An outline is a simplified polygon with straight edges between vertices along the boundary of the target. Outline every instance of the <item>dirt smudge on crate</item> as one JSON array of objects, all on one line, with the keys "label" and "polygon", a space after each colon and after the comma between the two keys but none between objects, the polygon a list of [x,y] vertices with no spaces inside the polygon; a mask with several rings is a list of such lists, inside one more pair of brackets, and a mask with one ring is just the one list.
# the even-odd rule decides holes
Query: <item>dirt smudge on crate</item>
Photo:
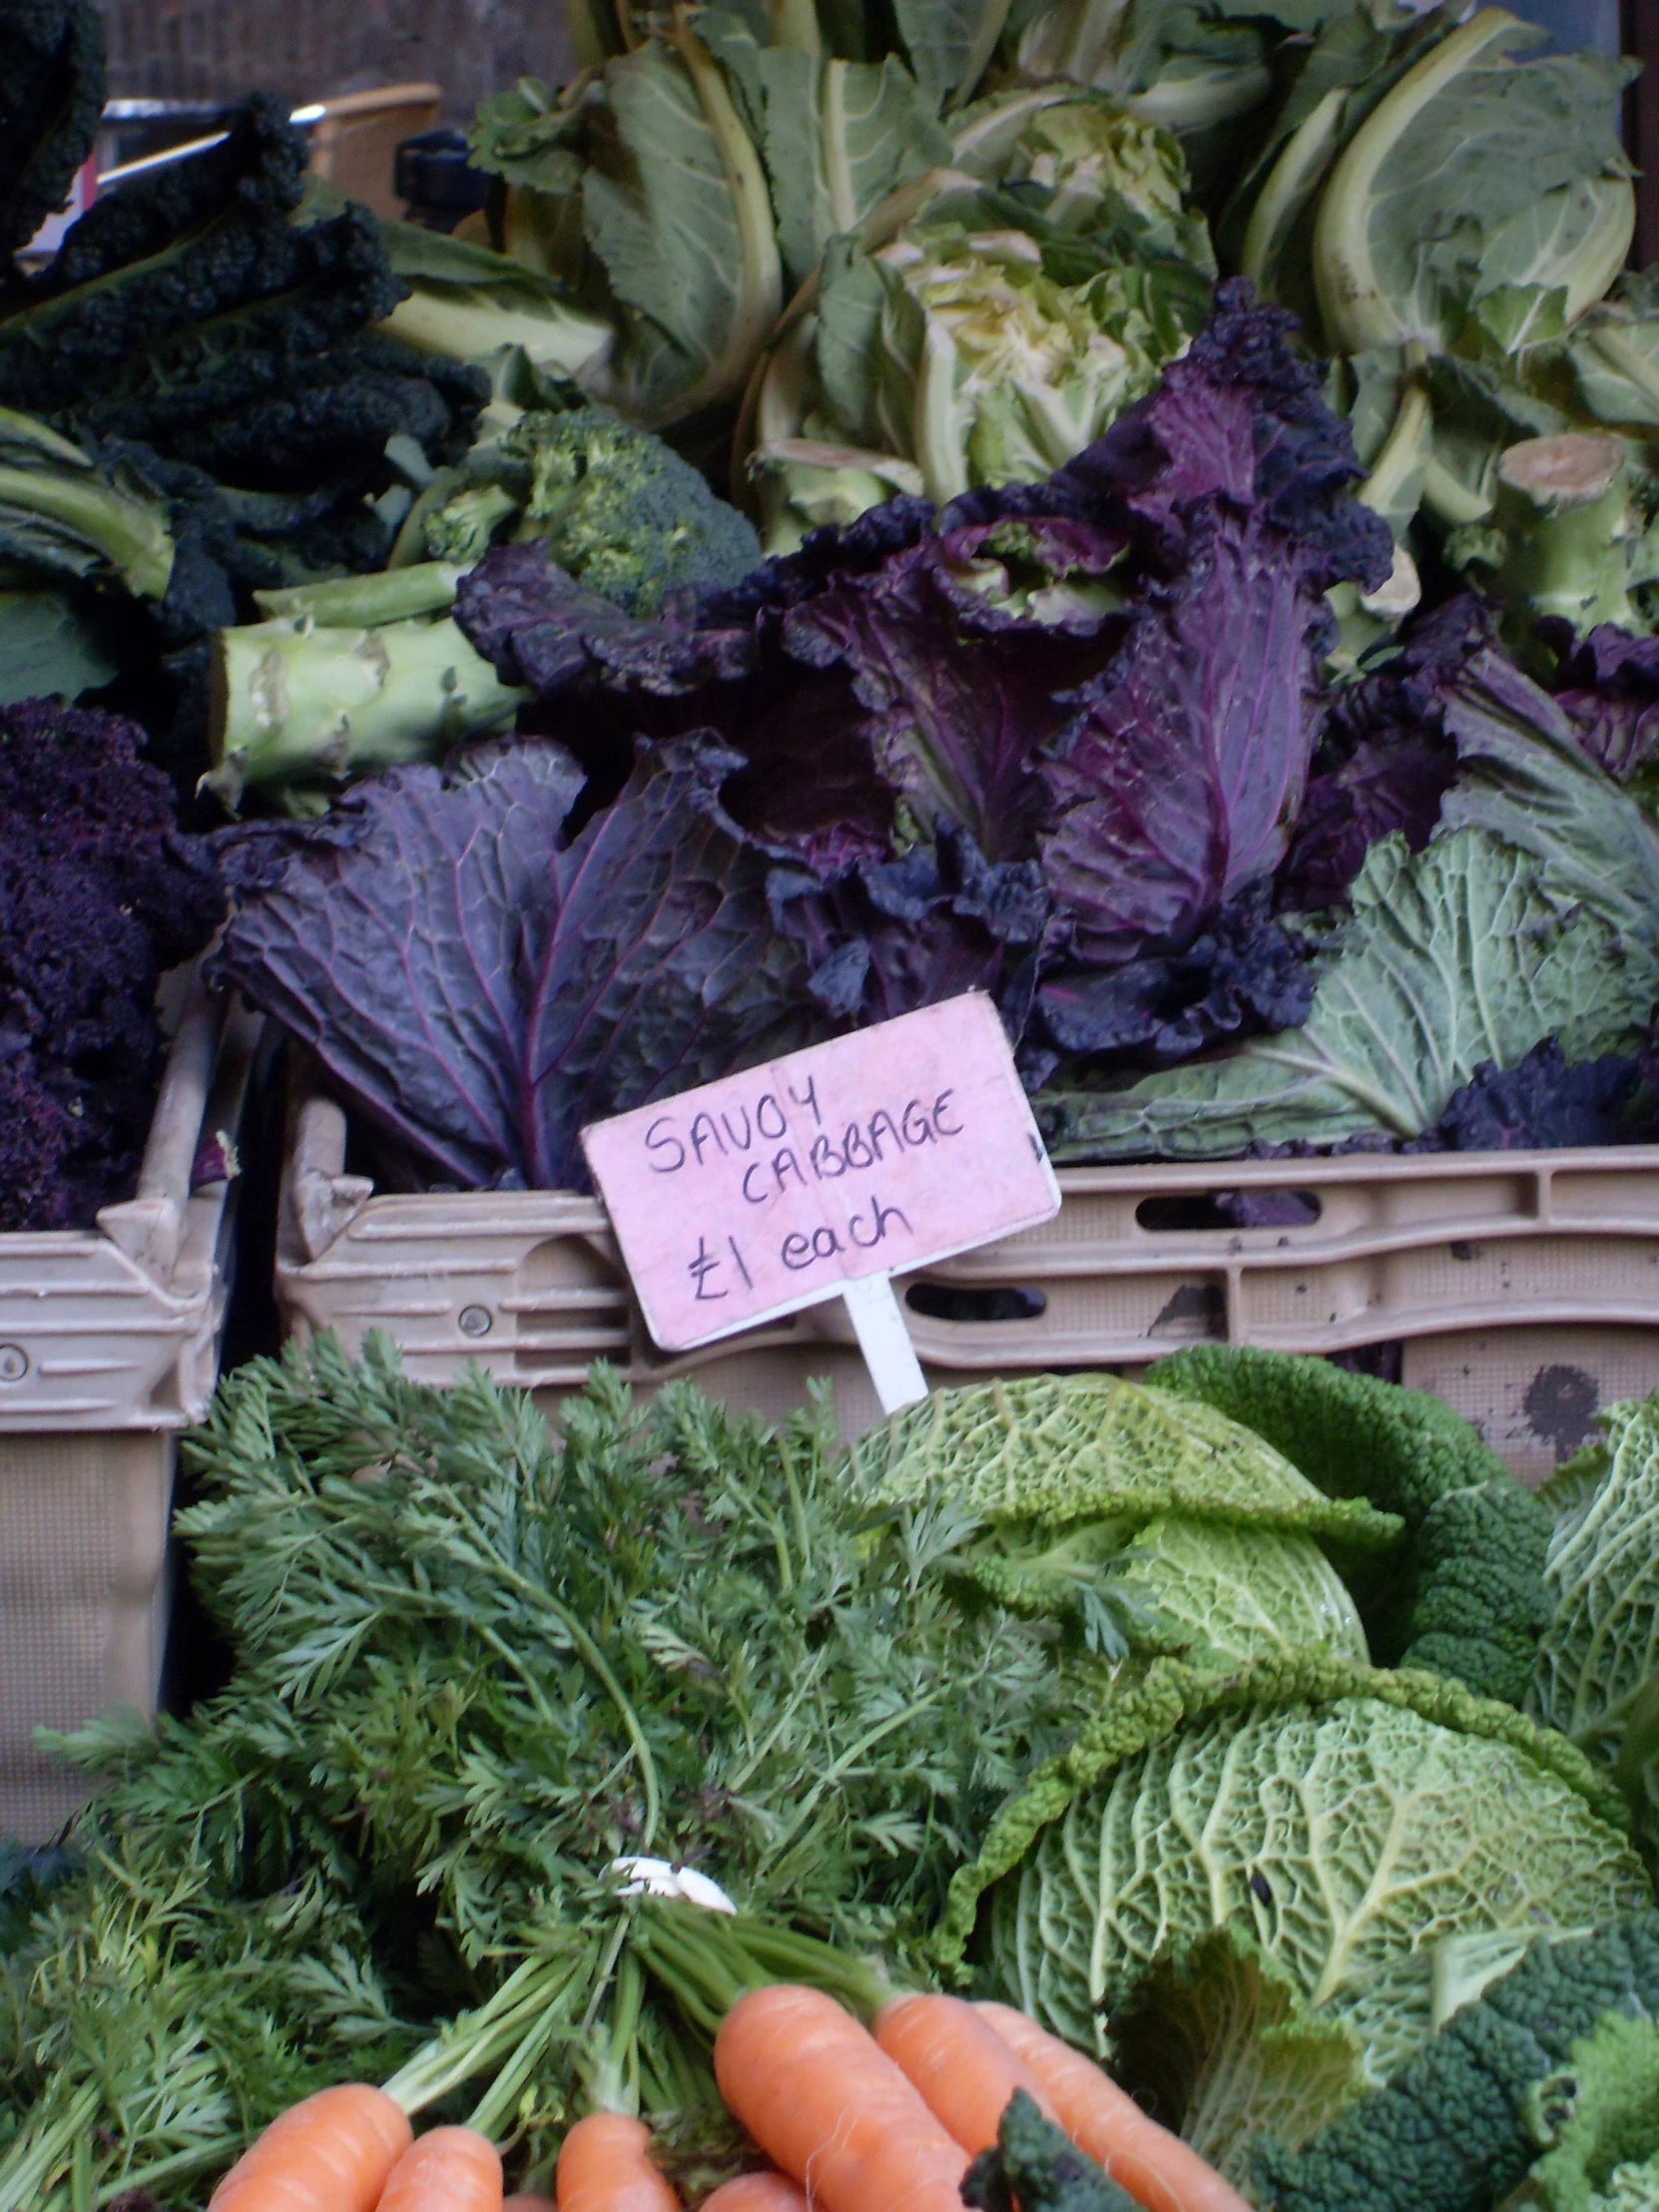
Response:
[{"label": "dirt smudge on crate", "polygon": [[1569,1457],[1588,1436],[1599,1404],[1599,1388],[1595,1380],[1581,1369],[1563,1365],[1549,1365],[1537,1371],[1523,1398],[1523,1408],[1534,1433],[1553,1443],[1557,1464]]}]

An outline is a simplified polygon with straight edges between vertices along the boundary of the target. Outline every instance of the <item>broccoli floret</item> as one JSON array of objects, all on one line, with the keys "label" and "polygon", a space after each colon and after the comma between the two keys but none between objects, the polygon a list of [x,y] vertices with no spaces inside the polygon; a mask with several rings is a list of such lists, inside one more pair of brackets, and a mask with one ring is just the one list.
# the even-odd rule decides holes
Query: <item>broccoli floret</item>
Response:
[{"label": "broccoli floret", "polygon": [[76,173],[92,151],[105,100],[105,44],[102,13],[95,0],[0,0],[0,253],[8,257],[27,245],[50,214],[63,206]]},{"label": "broccoli floret", "polygon": [[1382,1578],[1352,1573],[1373,1651],[1383,1665],[1421,1666],[1454,1676],[1480,1693],[1519,1705],[1529,1686],[1538,1638],[1550,1611],[1542,1575],[1551,1522],[1546,1507],[1521,1487],[1473,1428],[1440,1399],[1338,1368],[1325,1361],[1240,1347],[1196,1347],[1158,1364],[1147,1377],[1149,1384],[1203,1400],[1260,1433],[1330,1496],[1362,1496],[1407,1521],[1406,1539]]},{"label": "broccoli floret", "polygon": [[1530,2123],[1535,2092],[1574,2057],[1574,2049],[1610,2012],[1647,2020],[1659,2018],[1659,1912],[1629,1915],[1589,1936],[1537,1943],[1511,1971],[1458,2011],[1386,2087],[1367,2092],[1295,2153],[1267,2143],[1256,2150],[1257,2199],[1266,2212],[1486,2212],[1520,2182],[1539,2147]]},{"label": "broccoli floret", "polygon": [[0,710],[0,1231],[81,1226],[131,1183],[148,1129],[161,1060],[154,994],[159,973],[200,951],[224,914],[224,893],[204,848],[178,835],[168,780],[139,759],[145,733],[114,716],[31,701]]},{"label": "broccoli floret", "polygon": [[681,585],[733,585],[761,563],[759,540],[748,520],[715,494],[701,474],[657,437],[596,406],[565,411],[537,410],[526,414],[495,444],[479,455],[466,487],[427,522],[426,551],[436,559],[477,559],[482,522],[496,528],[509,510],[487,496],[491,486],[500,486],[520,513],[516,536],[543,538],[553,559],[612,603],[635,615],[654,613],[667,592]]},{"label": "broccoli floret", "polygon": [[1072,2144],[1060,2128],[1044,2118],[1034,2100],[1024,2090],[1015,2090],[999,2122],[997,2146],[977,2156],[961,2179],[962,2202],[978,2212],[1137,2212],[1136,2201]]}]

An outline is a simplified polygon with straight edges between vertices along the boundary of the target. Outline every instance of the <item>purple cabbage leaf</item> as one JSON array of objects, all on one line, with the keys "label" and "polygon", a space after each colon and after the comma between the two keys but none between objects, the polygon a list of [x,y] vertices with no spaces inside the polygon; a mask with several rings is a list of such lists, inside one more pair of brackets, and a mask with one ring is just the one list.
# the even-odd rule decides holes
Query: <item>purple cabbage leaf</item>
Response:
[{"label": "purple cabbage leaf", "polygon": [[221,834],[222,857],[243,894],[217,960],[218,972],[312,1050],[338,1091],[436,1180],[463,1187],[585,1187],[577,1134],[582,1125],[795,1047],[819,1032],[802,949],[775,926],[767,899],[768,862],[727,819],[717,796],[735,758],[716,745],[694,739],[644,750],[622,795],[568,834],[584,779],[559,746],[493,743],[459,756],[446,771],[422,765],[394,770],[349,792],[330,816],[312,825],[261,825]]}]

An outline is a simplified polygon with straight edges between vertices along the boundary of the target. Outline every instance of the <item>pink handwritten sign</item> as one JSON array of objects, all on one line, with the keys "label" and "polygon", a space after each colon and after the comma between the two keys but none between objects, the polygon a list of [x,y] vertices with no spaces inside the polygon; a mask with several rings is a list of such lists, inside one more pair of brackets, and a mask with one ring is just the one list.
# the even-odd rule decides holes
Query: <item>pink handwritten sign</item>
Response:
[{"label": "pink handwritten sign", "polygon": [[588,1127],[581,1140],[653,1338],[666,1351],[685,1351],[840,1294],[851,1281],[919,1268],[1055,1217],[1060,1197],[991,1000],[973,992]]}]

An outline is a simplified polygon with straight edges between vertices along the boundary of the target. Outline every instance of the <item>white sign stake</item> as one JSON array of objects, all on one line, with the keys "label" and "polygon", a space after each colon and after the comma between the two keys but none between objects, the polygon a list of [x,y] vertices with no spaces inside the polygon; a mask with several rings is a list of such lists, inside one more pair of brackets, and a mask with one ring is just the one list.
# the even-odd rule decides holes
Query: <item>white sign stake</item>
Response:
[{"label": "white sign stake", "polygon": [[591,1126],[581,1137],[651,1336],[666,1352],[685,1352],[838,1296],[843,1298],[881,1404],[888,1413],[926,1396],[926,1386],[890,1279],[907,1274],[1054,1218],[1060,1198],[995,1008],[985,994],[969,993]]},{"label": "white sign stake", "polygon": [[841,1294],[882,1410],[889,1415],[927,1396],[927,1384],[888,1275],[874,1275],[847,1282]]}]

